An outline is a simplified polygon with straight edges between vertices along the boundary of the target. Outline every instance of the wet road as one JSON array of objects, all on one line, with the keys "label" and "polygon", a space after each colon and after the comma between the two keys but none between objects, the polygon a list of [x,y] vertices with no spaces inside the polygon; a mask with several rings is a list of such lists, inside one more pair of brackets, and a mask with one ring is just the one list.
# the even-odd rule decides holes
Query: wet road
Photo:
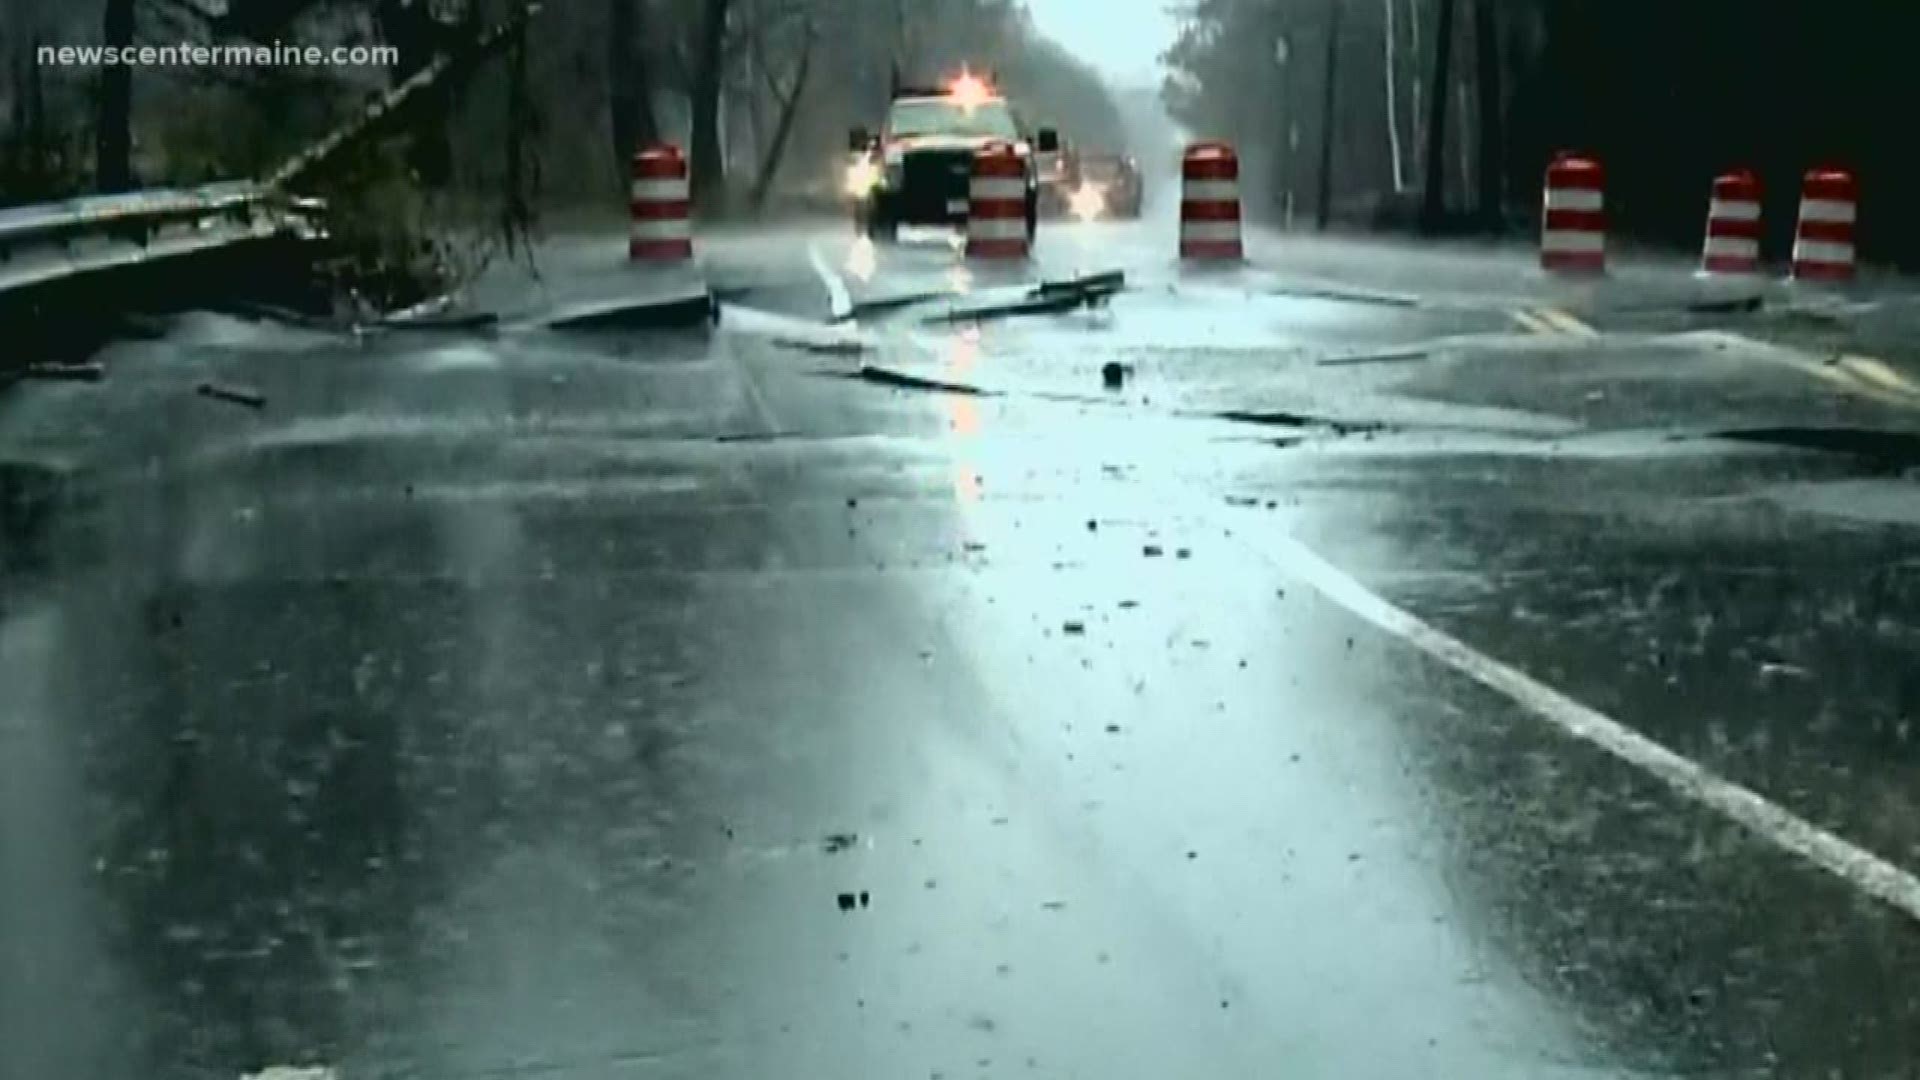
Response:
[{"label": "wet road", "polygon": [[[708,275],[730,302],[718,330],[569,334],[527,327],[540,310],[606,300],[618,245],[567,244],[539,294],[501,280],[481,292],[516,316],[502,333],[329,335],[202,314],[108,352],[102,385],[21,385],[0,399],[0,800],[0,1075],[227,1078],[272,1066],[326,1066],[342,1077],[1904,1076],[1920,1056],[1916,743],[1916,408],[1901,354],[1822,311],[1813,343],[1802,319],[1686,309],[1724,290],[1652,263],[1593,287],[1543,281],[1510,253],[1255,237],[1251,268],[1199,274],[1169,264],[1159,220],[1050,230],[1030,268],[964,272],[939,240],[872,251],[829,224],[732,231],[705,238]],[[1125,268],[1129,288],[1100,310],[976,321],[949,315],[1023,296],[1033,279]],[[207,381],[260,392],[261,410],[195,393]]]}]

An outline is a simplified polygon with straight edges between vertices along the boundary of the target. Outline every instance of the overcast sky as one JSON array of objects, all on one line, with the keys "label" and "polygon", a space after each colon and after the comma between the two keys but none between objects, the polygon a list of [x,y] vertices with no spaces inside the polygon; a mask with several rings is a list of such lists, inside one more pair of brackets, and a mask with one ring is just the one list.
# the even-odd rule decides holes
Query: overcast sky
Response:
[{"label": "overcast sky", "polygon": [[1158,55],[1174,41],[1176,22],[1166,9],[1170,0],[1025,0],[1038,26],[1045,34],[1117,82],[1128,84],[1159,84]]}]

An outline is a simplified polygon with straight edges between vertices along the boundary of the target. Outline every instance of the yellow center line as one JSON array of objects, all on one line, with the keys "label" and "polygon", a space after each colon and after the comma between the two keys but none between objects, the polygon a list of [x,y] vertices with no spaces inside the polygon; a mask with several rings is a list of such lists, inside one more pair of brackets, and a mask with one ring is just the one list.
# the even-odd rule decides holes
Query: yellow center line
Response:
[{"label": "yellow center line", "polygon": [[1920,399],[1903,393],[1894,392],[1866,380],[1846,366],[1835,363],[1826,363],[1810,361],[1784,360],[1786,364],[1833,385],[1845,392],[1881,403],[1912,408],[1920,404]]},{"label": "yellow center line", "polygon": [[[1729,332],[1709,332],[1703,337],[1719,342],[1723,348],[1731,346],[1740,355],[1773,365],[1790,369],[1826,383],[1847,394],[1907,409],[1920,408],[1920,394],[1895,391],[1865,379],[1858,364],[1843,364],[1844,356],[1830,361],[1817,360],[1793,349]],[[1902,378],[1888,367],[1882,376],[1890,372],[1895,379]],[[1869,363],[1866,368],[1873,371],[1874,363]]]},{"label": "yellow center line", "polygon": [[1534,312],[1523,310],[1516,310],[1510,313],[1512,320],[1534,334],[1549,335],[1556,333],[1555,328]]},{"label": "yellow center line", "polygon": [[1597,337],[1601,335],[1598,330],[1566,311],[1554,308],[1545,308],[1538,312],[1539,316],[1567,334],[1583,337]]},{"label": "yellow center line", "polygon": [[1920,388],[1886,363],[1876,358],[1856,355],[1843,355],[1838,360],[1838,366],[1857,378],[1899,394],[1920,397]]}]

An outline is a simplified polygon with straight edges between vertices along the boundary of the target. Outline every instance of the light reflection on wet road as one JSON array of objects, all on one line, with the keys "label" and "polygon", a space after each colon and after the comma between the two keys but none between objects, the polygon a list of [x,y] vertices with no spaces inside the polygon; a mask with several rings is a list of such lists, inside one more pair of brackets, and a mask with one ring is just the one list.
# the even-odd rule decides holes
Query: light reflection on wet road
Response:
[{"label": "light reflection on wet road", "polygon": [[[1271,550],[1294,537],[1388,600],[1900,865],[1920,869],[1910,791],[1910,527],[1781,506],[1775,493],[1898,476],[1899,465],[1712,441],[1707,433],[1820,419],[1885,430],[1910,423],[1898,409],[1814,392],[1797,373],[1641,327],[1574,342],[1529,339],[1497,304],[1422,308],[1271,293],[1259,276],[1194,284],[1164,263],[1150,223],[1061,232],[1042,272],[1128,266],[1135,287],[1109,310],[955,330],[896,315],[859,358],[811,355],[768,333],[339,340],[196,316],[165,340],[118,347],[104,387],[32,387],[0,403],[0,452],[10,497],[0,597],[1,1075],[231,1077],[272,1064],[332,1064],[346,1077],[1211,1076],[1898,1075],[1920,1052],[1913,923],[1321,597]],[[714,248],[714,273],[791,316],[826,316],[816,263],[847,267],[854,301],[950,285],[949,249],[859,250],[841,233],[799,230]],[[862,362],[995,390],[996,397],[915,392],[838,379]],[[260,388],[271,404],[259,415],[192,396],[211,374]],[[1432,348],[1409,362],[1326,366],[1365,349]],[[1135,378],[1108,394],[1096,372],[1118,356]],[[1311,247],[1301,265],[1324,278],[1348,259]],[[968,283],[976,297],[1026,275],[998,269]],[[1418,285],[1396,262],[1381,287]]]}]

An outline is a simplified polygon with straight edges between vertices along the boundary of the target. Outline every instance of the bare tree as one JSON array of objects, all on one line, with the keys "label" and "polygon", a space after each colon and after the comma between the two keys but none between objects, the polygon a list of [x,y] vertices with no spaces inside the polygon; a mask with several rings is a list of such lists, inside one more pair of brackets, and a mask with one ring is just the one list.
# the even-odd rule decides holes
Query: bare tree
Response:
[{"label": "bare tree", "polygon": [[806,15],[800,33],[801,42],[799,56],[786,87],[782,88],[770,67],[763,62],[760,66],[765,75],[768,93],[778,105],[779,114],[773,135],[762,160],[752,195],[752,204],[756,209],[764,206],[789,141],[802,97],[808,84],[818,37],[817,26],[811,15]]}]

